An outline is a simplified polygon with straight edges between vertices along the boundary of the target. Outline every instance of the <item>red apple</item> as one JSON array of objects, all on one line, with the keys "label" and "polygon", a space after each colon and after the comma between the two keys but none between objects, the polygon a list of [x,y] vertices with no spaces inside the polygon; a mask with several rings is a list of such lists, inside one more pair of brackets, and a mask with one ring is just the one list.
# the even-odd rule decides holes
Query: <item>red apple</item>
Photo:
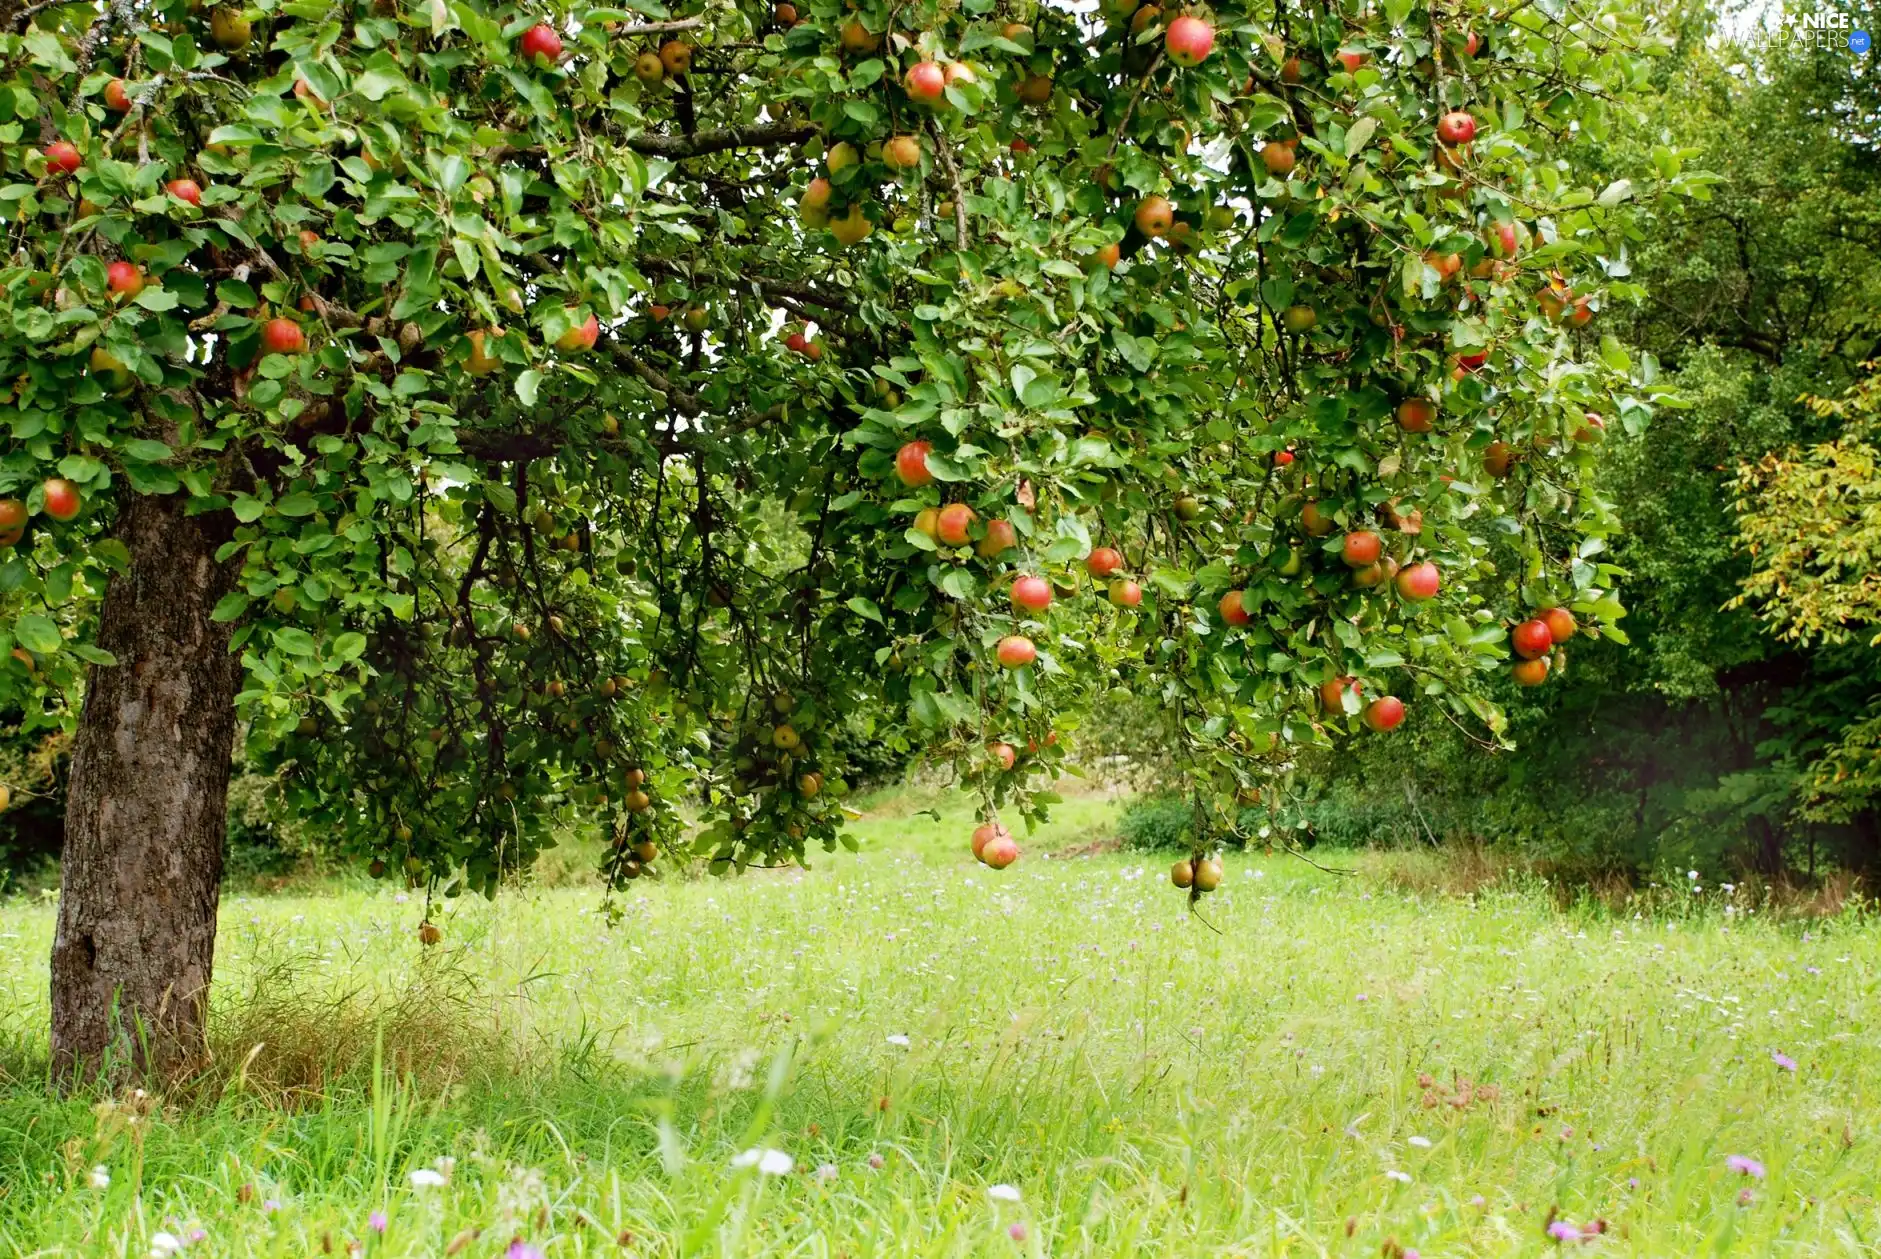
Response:
[{"label": "red apple", "polygon": [[296,354],[307,349],[307,340],[300,326],[290,319],[278,317],[269,320],[262,326],[261,341],[265,353]]},{"label": "red apple", "polygon": [[1492,476],[1499,479],[1508,476],[1516,460],[1516,453],[1510,445],[1501,441],[1493,441],[1484,451],[1482,463],[1485,471]]},{"label": "red apple", "polygon": [[1015,607],[1032,612],[1042,611],[1050,605],[1052,598],[1051,584],[1037,575],[1025,575],[1015,580],[1011,592],[1011,599]]},{"label": "red apple", "polygon": [[1355,694],[1362,692],[1362,683],[1350,675],[1345,675],[1328,680],[1319,686],[1318,693],[1322,707],[1330,713],[1343,711],[1343,696],[1348,689]]},{"label": "red apple", "polygon": [[1525,687],[1532,687],[1540,685],[1545,681],[1550,671],[1551,662],[1546,655],[1537,658],[1521,660],[1512,666],[1511,673],[1517,683]]},{"label": "red apple", "polygon": [[1175,19],[1167,28],[1164,38],[1169,59],[1179,66],[1192,67],[1200,64],[1210,54],[1215,38],[1214,28],[1206,22],[1193,16],[1184,15]]},{"label": "red apple", "polygon": [[1577,632],[1578,626],[1573,616],[1567,609],[1557,606],[1543,611],[1539,618],[1547,627],[1550,633],[1551,643],[1558,644],[1566,642]]},{"label": "red apple", "polygon": [[1006,668],[1017,669],[1033,663],[1037,656],[1037,648],[1030,639],[1021,635],[1009,635],[1000,640],[996,649],[996,656],[999,663]]},{"label": "red apple", "polygon": [[1576,441],[1582,443],[1592,443],[1598,441],[1604,432],[1605,424],[1603,418],[1596,413],[1588,412],[1584,417],[1583,423],[1574,430],[1573,436]]},{"label": "red apple", "polygon": [[1118,571],[1123,565],[1124,559],[1120,552],[1110,547],[1097,547],[1091,551],[1085,562],[1086,571],[1093,577],[1100,580]]},{"label": "red apple", "polygon": [[1345,535],[1342,546],[1342,558],[1347,565],[1356,568],[1366,568],[1378,561],[1382,552],[1382,541],[1376,533],[1368,530],[1357,530]]},{"label": "red apple", "polygon": [[1009,834],[1000,823],[995,821],[984,823],[972,832],[971,843],[973,853],[976,859],[981,859],[985,847],[995,839],[1004,836],[1009,838]]},{"label": "red apple", "polygon": [[885,142],[882,147],[882,161],[892,169],[907,170],[918,168],[921,162],[922,152],[921,144],[918,138],[912,135],[898,135]]},{"label": "red apple", "polygon": [[790,334],[785,340],[786,349],[802,354],[806,352],[809,344],[808,339],[800,330]]},{"label": "red apple", "polygon": [[65,174],[75,173],[80,167],[81,161],[80,154],[74,145],[67,141],[59,140],[45,147],[44,154],[49,170]]},{"label": "red apple", "polygon": [[1555,643],[1548,623],[1540,619],[1531,619],[1520,623],[1511,631],[1511,641],[1516,653],[1526,659],[1535,659],[1547,653]]},{"label": "red apple", "polygon": [[202,198],[202,188],[194,179],[181,178],[167,182],[166,189],[171,195],[194,206],[200,207]]},{"label": "red apple", "polygon": [[987,751],[995,762],[999,764],[1002,770],[1011,770],[1016,763],[1017,751],[1013,745],[1002,741],[988,744]]},{"label": "red apple", "polygon": [[1375,732],[1384,732],[1394,729],[1402,722],[1405,712],[1404,704],[1394,696],[1385,696],[1370,702],[1363,711],[1361,719],[1366,726]]},{"label": "red apple", "polygon": [[1295,455],[1289,450],[1282,450],[1274,453],[1272,463],[1277,467],[1285,467],[1295,462]]},{"label": "red apple", "polygon": [[1174,223],[1174,207],[1168,199],[1159,195],[1152,195],[1143,199],[1135,212],[1134,221],[1139,231],[1145,236],[1155,238],[1167,235]]},{"label": "red apple", "polygon": [[1568,321],[1572,326],[1582,327],[1591,322],[1593,314],[1587,297],[1583,296],[1575,298],[1570,312],[1568,316]]},{"label": "red apple", "polygon": [[1444,113],[1437,126],[1437,137],[1446,145],[1456,146],[1470,143],[1476,134],[1477,126],[1476,121],[1468,111],[1457,110]]},{"label": "red apple", "polygon": [[972,509],[964,503],[952,503],[941,508],[937,522],[937,536],[939,541],[950,546],[964,545],[969,539],[971,526],[977,518]]},{"label": "red apple", "polygon": [[1422,601],[1434,597],[1440,589],[1441,577],[1437,566],[1428,560],[1405,568],[1397,575],[1396,586],[1401,597],[1409,601]]},{"label": "red apple", "polygon": [[1004,519],[993,519],[987,523],[985,537],[976,545],[976,553],[983,558],[995,558],[1018,544],[1016,530],[1010,522]]},{"label": "red apple", "polygon": [[1488,357],[1487,351],[1478,351],[1467,353],[1459,353],[1456,357],[1457,366],[1465,372],[1473,372],[1480,369],[1486,362]]},{"label": "red apple", "polygon": [[911,68],[904,77],[904,87],[910,98],[918,103],[933,104],[943,100],[946,81],[945,71],[934,61],[923,61]]},{"label": "red apple", "polygon": [[1405,432],[1426,433],[1431,431],[1437,410],[1436,404],[1426,398],[1412,397],[1403,400],[1396,409],[1396,421]]},{"label": "red apple", "polygon": [[583,324],[569,327],[557,340],[557,348],[566,353],[584,352],[592,349],[598,340],[600,329],[597,315],[591,314]]},{"label": "red apple", "polygon": [[902,445],[896,456],[896,473],[904,485],[911,487],[923,486],[932,482],[933,478],[927,467],[926,458],[931,449],[931,444],[923,439]]},{"label": "red apple", "polygon": [[1330,533],[1335,526],[1335,522],[1331,516],[1321,510],[1315,499],[1304,504],[1301,510],[1302,526],[1310,536],[1323,537]]},{"label": "red apple", "polygon": [[1279,177],[1285,177],[1295,169],[1297,162],[1297,154],[1295,146],[1270,139],[1262,147],[1259,154],[1265,168],[1270,174]]},{"label": "red apple", "polygon": [[1497,224],[1490,234],[1490,242],[1496,257],[1504,259],[1511,259],[1517,254],[1519,246],[1519,235],[1516,227],[1513,223]]},{"label": "red apple", "polygon": [[71,481],[59,478],[45,480],[42,485],[43,511],[55,520],[63,522],[72,520],[79,514],[82,504],[79,488]]},{"label": "red apple", "polygon": [[1231,626],[1238,626],[1248,624],[1251,618],[1245,606],[1244,590],[1231,590],[1222,596],[1218,605],[1218,609],[1224,621]]},{"label": "red apple", "polygon": [[1473,31],[1467,34],[1464,46],[1465,55],[1475,57],[1482,46],[1482,37]]},{"label": "red apple", "polygon": [[880,46],[881,36],[871,31],[858,19],[851,18],[840,30],[840,42],[845,51],[856,53],[872,52]]},{"label": "red apple", "polygon": [[103,100],[107,107],[115,112],[124,113],[131,109],[133,103],[122,78],[113,78],[106,86],[102,94]]},{"label": "red apple", "polygon": [[1134,609],[1140,606],[1143,596],[1142,588],[1137,582],[1127,579],[1119,579],[1111,584],[1108,591],[1108,599],[1115,606]]},{"label": "red apple", "polygon": [[980,856],[984,864],[996,870],[1008,867],[1019,858],[1020,853],[1016,843],[1010,835],[1003,833],[992,838],[982,849]]},{"label": "red apple", "polygon": [[1347,73],[1355,73],[1364,60],[1366,55],[1361,51],[1355,50],[1342,50],[1337,53],[1337,58]]},{"label": "red apple", "polygon": [[1457,253],[1441,253],[1433,250],[1425,253],[1424,262],[1438,272],[1441,282],[1448,283],[1462,267],[1462,256]]},{"label": "red apple", "polygon": [[1120,245],[1115,243],[1104,246],[1097,250],[1095,256],[1098,261],[1108,269],[1114,270],[1121,260],[1121,252]]},{"label": "red apple", "polygon": [[128,300],[137,296],[145,286],[144,276],[140,268],[130,261],[118,260],[110,263],[107,268],[107,284],[112,293]]},{"label": "red apple", "polygon": [[525,30],[519,41],[519,50],[526,63],[534,64],[540,58],[551,64],[559,60],[563,52],[563,43],[556,31],[547,24],[539,23]]}]

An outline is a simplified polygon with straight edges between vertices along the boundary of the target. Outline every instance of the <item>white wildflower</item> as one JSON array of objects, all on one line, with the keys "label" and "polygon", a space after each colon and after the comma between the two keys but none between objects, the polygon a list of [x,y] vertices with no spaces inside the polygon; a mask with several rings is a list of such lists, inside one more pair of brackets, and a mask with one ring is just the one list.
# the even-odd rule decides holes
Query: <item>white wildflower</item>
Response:
[{"label": "white wildflower", "polygon": [[179,1253],[185,1247],[182,1239],[168,1232],[160,1231],[152,1235],[150,1253],[153,1259],[166,1259]]},{"label": "white wildflower", "polygon": [[1009,1184],[1001,1183],[990,1186],[987,1191],[989,1196],[996,1200],[1010,1202],[1018,1202],[1021,1198],[1021,1192],[1017,1187]]},{"label": "white wildflower", "polygon": [[409,1176],[410,1184],[417,1189],[433,1188],[445,1185],[446,1177],[438,1171],[427,1168],[420,1168],[412,1171]]},{"label": "white wildflower", "polygon": [[101,1190],[108,1188],[110,1184],[110,1176],[108,1168],[104,1165],[100,1164],[91,1169],[88,1178],[88,1183],[91,1188]]},{"label": "white wildflower", "polygon": [[794,1167],[794,1159],[785,1152],[773,1149],[755,1147],[744,1151],[733,1158],[732,1167],[741,1169],[755,1166],[761,1174],[775,1176],[788,1174]]},{"label": "white wildflower", "polygon": [[910,1046],[910,1037],[904,1034],[889,1034],[886,1038],[888,1044],[904,1047]]}]

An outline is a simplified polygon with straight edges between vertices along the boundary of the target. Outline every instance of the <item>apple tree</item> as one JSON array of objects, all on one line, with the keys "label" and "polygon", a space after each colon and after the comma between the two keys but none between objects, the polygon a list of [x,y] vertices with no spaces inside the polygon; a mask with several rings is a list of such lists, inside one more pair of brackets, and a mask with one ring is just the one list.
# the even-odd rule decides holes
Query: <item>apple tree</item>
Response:
[{"label": "apple tree", "polygon": [[1181,10],[1109,0],[1101,13],[996,0],[597,7],[462,0],[274,0],[209,8],[187,0],[110,0],[9,9],[0,110],[7,168],[0,462],[0,707],[76,730],[53,973],[53,1053],[60,1070],[188,1062],[202,1047],[233,739],[282,771],[299,805],[376,872],[442,897],[494,889],[570,818],[608,827],[610,885],[623,888],[676,847],[724,872],[841,843],[845,744],[908,733],[982,802],[975,852],[997,867],[1019,855],[1006,824],[1043,810],[1078,731],[1124,691],[1155,698],[1200,812],[1276,790],[1295,748],[1444,719],[1499,740],[1498,690],[1558,676],[1570,634],[1619,634],[1615,573],[1600,556],[1615,515],[1589,488],[1604,429],[1645,424],[1658,384],[1600,326],[1604,309],[1639,297],[1626,265],[1643,199],[1702,190],[1670,150],[1596,188],[1574,183],[1566,153],[1623,127],[1656,33],[1624,4],[1255,1]]}]

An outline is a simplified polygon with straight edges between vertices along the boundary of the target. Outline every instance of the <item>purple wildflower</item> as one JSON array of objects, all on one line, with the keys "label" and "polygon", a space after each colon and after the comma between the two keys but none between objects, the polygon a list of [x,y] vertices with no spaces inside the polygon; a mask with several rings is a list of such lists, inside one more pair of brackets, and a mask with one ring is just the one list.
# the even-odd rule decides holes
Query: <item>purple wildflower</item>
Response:
[{"label": "purple wildflower", "polygon": [[1756,1159],[1741,1155],[1735,1154],[1727,1157],[1726,1164],[1729,1170],[1758,1179],[1764,1178],[1766,1171],[1765,1166]]},{"label": "purple wildflower", "polygon": [[539,1249],[519,1239],[514,1239],[505,1253],[505,1259],[545,1259],[543,1252]]},{"label": "purple wildflower", "polygon": [[867,1163],[871,1169],[879,1169],[884,1166],[885,1161],[883,1156],[879,1153],[871,1153],[868,1158]]},{"label": "purple wildflower", "polygon": [[1737,1203],[1740,1207],[1752,1205],[1754,1199],[1754,1195],[1750,1189],[1748,1187],[1741,1189],[1737,1197]]},{"label": "purple wildflower", "polygon": [[388,1225],[387,1217],[382,1210],[375,1210],[369,1215],[368,1228],[375,1233],[382,1234],[386,1232]]},{"label": "purple wildflower", "polygon": [[1780,1051],[1773,1050],[1771,1056],[1774,1063],[1780,1068],[1790,1072],[1796,1072],[1798,1065],[1797,1061]]},{"label": "purple wildflower", "polygon": [[1574,1225],[1564,1220],[1555,1220],[1549,1224],[1546,1231],[1549,1237],[1557,1241],[1578,1241],[1582,1239],[1581,1230]]},{"label": "purple wildflower", "polygon": [[1629,1177],[1628,1184],[1628,1188],[1632,1190],[1638,1190],[1640,1183],[1638,1177]]},{"label": "purple wildflower", "polygon": [[1007,1230],[1010,1238],[1015,1241],[1024,1241],[1028,1233],[1024,1222],[1013,1222]]},{"label": "purple wildflower", "polygon": [[1405,1248],[1402,1252],[1402,1259],[1421,1259],[1420,1252],[1414,1248]]}]

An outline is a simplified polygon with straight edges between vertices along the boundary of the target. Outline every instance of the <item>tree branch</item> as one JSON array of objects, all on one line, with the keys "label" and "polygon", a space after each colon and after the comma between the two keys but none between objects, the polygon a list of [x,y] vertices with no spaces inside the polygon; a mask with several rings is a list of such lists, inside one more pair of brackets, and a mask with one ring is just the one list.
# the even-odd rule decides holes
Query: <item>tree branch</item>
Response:
[{"label": "tree branch", "polygon": [[741,148],[762,148],[800,143],[818,134],[820,129],[814,124],[799,122],[770,122],[705,131],[691,136],[643,134],[628,141],[628,147],[640,154],[678,160]]}]

